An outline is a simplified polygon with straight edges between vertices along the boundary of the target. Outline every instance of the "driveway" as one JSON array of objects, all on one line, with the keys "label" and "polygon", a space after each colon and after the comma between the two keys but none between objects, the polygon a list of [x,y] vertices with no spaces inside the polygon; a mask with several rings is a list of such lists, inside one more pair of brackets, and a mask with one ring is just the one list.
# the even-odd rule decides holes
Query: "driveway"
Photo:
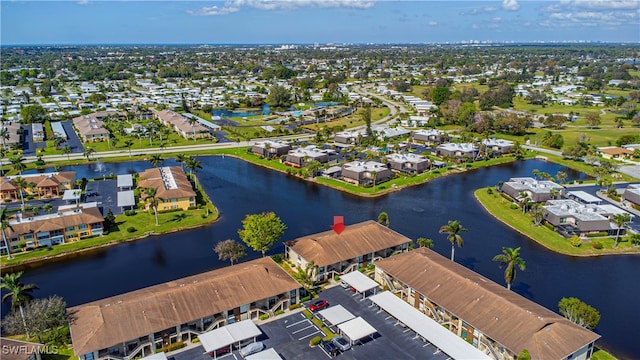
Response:
[{"label": "driveway", "polygon": [[117,205],[117,180],[113,179],[109,179],[107,180],[98,180],[87,182],[85,200],[85,202],[97,202],[104,216],[111,210],[115,216],[123,213]]},{"label": "driveway", "polygon": [[[70,120],[61,122],[67,136],[67,140],[65,144],[71,148],[71,153],[77,153],[82,154],[84,153],[84,149],[81,141],[73,128],[73,122]],[[64,147],[64,143],[61,147]]]}]

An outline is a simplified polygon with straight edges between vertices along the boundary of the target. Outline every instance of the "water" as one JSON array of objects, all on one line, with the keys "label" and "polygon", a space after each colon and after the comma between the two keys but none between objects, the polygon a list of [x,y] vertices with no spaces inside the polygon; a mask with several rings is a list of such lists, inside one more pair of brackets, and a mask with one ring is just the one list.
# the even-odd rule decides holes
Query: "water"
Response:
[{"label": "water", "polygon": [[[344,215],[347,224],[376,218],[382,210],[389,214],[391,228],[411,238],[425,237],[434,239],[436,252],[450,257],[450,243],[437,230],[449,220],[459,220],[469,231],[463,235],[465,247],[456,249],[456,261],[503,285],[503,272],[491,258],[501,252],[502,246],[519,247],[528,268],[518,274],[512,288],[518,293],[554,311],[561,297],[576,296],[601,311],[602,319],[596,331],[604,337],[597,343],[622,358],[636,358],[640,351],[640,343],[636,339],[639,316],[633,305],[634,299],[640,299],[640,284],[634,280],[640,277],[640,256],[608,256],[596,258],[575,258],[555,254],[521,236],[488,215],[473,198],[473,191],[480,187],[494,185],[511,177],[531,175],[533,168],[553,175],[559,170],[566,171],[572,180],[583,175],[554,164],[533,160],[483,169],[441,178],[424,185],[403,190],[378,199],[362,199],[265,169],[228,157],[201,157],[203,168],[197,173],[205,189],[222,214],[220,219],[215,225],[179,233],[149,238],[116,246],[91,255],[30,270],[24,274],[24,282],[40,285],[36,297],[59,294],[72,306],[224,266],[228,263],[219,261],[212,249],[218,241],[230,238],[238,240],[237,230],[246,214],[274,210],[288,227],[283,240],[328,230],[334,215]],[[139,171],[150,166],[146,161],[105,165],[107,172],[124,173]],[[93,172],[87,165],[64,168],[76,171],[79,178]],[[274,247],[271,253],[283,252],[281,244]],[[251,252],[244,260],[259,257],[258,253]]]},{"label": "water", "polygon": [[224,109],[218,109],[212,110],[212,116],[219,116],[222,118],[241,118],[254,116],[261,115],[270,115],[270,108],[268,104],[263,104],[261,110],[232,111]]}]

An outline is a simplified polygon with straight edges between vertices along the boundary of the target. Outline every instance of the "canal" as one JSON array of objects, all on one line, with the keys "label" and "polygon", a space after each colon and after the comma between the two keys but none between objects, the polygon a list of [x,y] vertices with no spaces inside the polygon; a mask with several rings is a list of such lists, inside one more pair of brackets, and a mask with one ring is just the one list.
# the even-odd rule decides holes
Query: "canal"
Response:
[{"label": "canal", "polygon": [[[530,176],[535,168],[553,175],[559,170],[567,171],[570,179],[580,178],[580,174],[553,163],[531,160],[471,171],[464,174],[448,176],[376,199],[362,199],[265,169],[228,157],[200,157],[204,168],[198,171],[198,178],[220,212],[220,221],[208,227],[145,239],[112,247],[98,253],[29,270],[24,276],[24,282],[37,284],[40,288],[35,294],[39,297],[55,294],[62,296],[72,306],[202,272],[226,265],[212,250],[216,242],[230,238],[239,240],[237,232],[245,215],[265,211],[275,211],[288,227],[283,239],[289,239],[330,229],[334,215],[344,215],[346,225],[376,218],[382,210],[389,214],[391,228],[415,240],[419,237],[433,238],[435,245],[434,250],[446,257],[450,256],[450,243],[437,230],[449,220],[459,220],[469,231],[463,234],[464,246],[456,250],[456,261],[503,285],[503,271],[491,259],[504,247],[522,247],[521,253],[526,263],[526,270],[519,272],[512,288],[516,292],[556,312],[558,301],[563,297],[576,296],[599,310],[602,318],[596,330],[602,337],[598,344],[621,358],[637,358],[640,354],[640,343],[636,339],[639,313],[635,308],[635,301],[640,298],[640,256],[610,256],[595,258],[576,258],[555,254],[525,238],[489,216],[473,197],[473,191],[479,187],[490,186],[517,176]],[[150,166],[146,161],[71,167],[63,169],[77,171],[77,178],[134,172]],[[283,252],[283,246],[278,243],[270,253]],[[250,252],[245,260],[258,257],[258,253]],[[174,165],[173,160],[167,160],[164,165]]]}]

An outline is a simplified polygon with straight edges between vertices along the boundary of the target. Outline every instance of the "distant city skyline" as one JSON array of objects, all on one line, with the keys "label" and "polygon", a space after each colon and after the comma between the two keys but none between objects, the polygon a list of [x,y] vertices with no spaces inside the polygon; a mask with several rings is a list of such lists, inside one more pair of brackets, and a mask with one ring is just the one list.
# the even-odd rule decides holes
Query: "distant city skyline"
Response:
[{"label": "distant city skyline", "polygon": [[400,44],[480,42],[579,42],[640,43],[640,0],[577,0],[543,1],[507,0],[497,1],[427,1],[331,0],[280,0],[176,1],[82,1],[4,1],[0,3],[0,45],[165,44],[232,44],[395,43]]}]

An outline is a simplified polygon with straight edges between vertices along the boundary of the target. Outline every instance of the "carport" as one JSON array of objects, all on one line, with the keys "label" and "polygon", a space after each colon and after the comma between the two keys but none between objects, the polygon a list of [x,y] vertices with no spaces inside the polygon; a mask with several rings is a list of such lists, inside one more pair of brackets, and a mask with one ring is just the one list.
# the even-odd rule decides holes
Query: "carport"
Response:
[{"label": "carport", "polygon": [[378,331],[373,327],[361,317],[358,317],[338,325],[338,330],[339,328],[341,334],[345,335],[350,341],[352,345],[356,342],[368,336],[371,336]]},{"label": "carport", "polygon": [[206,353],[212,353],[214,358],[217,358],[216,351],[231,345],[236,345],[239,347],[243,341],[253,338],[253,342],[256,342],[256,337],[262,334],[258,327],[249,319],[248,319],[225,326],[205,333],[198,336]]},{"label": "carport", "polygon": [[78,204],[79,201],[82,193],[82,189],[73,189],[69,190],[65,190],[63,194],[63,198],[62,198],[67,204],[71,204],[73,203]]},{"label": "carport", "polygon": [[335,326],[355,318],[355,316],[341,305],[336,305],[320,311],[318,313],[325,321],[330,326]]},{"label": "carport", "polygon": [[127,190],[125,191],[121,191],[117,192],[117,205],[120,209],[122,213],[125,210],[133,210],[134,206],[136,205],[134,191],[132,190]]},{"label": "carport", "polygon": [[346,282],[358,292],[363,294],[363,299],[366,298],[366,292],[370,290],[374,290],[374,295],[378,286],[378,285],[375,281],[371,279],[359,271],[355,271],[341,276],[341,280]]},{"label": "carport", "polygon": [[164,352],[160,352],[140,359],[141,360],[167,360],[166,354]]},{"label": "carport", "polygon": [[491,359],[488,356],[429,317],[388,291],[369,297],[372,302],[395,318],[400,323],[408,327],[416,333],[416,337],[420,337],[429,342],[437,348],[454,359]]},{"label": "carport", "polygon": [[262,351],[245,357],[245,360],[282,360],[282,357],[277,353],[275,349],[271,348]]}]

